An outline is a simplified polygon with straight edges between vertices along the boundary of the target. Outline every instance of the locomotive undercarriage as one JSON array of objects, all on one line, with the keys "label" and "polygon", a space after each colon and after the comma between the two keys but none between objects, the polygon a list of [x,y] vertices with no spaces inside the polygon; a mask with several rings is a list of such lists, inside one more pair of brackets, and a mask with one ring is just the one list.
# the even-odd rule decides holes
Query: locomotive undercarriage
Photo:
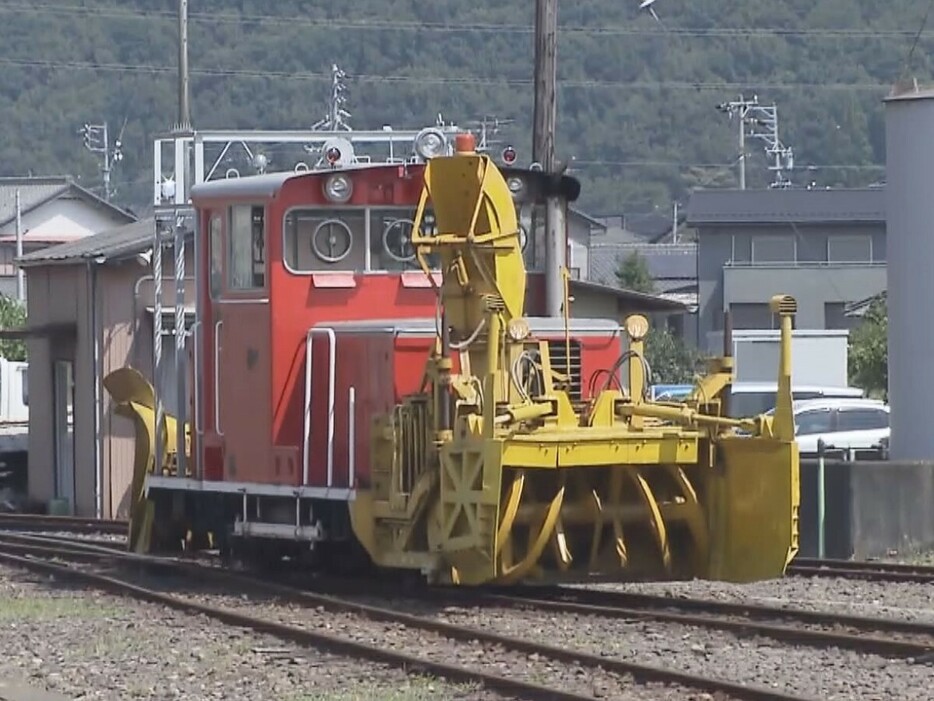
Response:
[{"label": "locomotive undercarriage", "polygon": [[247,492],[235,493],[197,489],[174,489],[162,486],[148,489],[147,503],[152,515],[147,537],[136,541],[135,549],[152,552],[174,552],[192,550],[216,550],[226,561],[266,569],[289,563],[303,569],[321,569],[330,572],[359,573],[371,568],[370,561],[352,533],[346,501],[310,498],[277,496]]}]

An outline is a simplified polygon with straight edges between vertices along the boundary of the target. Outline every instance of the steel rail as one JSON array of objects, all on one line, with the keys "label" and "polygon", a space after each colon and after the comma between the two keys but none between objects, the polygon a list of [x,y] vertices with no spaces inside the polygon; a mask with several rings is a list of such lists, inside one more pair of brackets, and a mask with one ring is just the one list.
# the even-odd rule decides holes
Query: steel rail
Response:
[{"label": "steel rail", "polygon": [[786,570],[789,575],[820,577],[839,577],[849,579],[863,579],[871,581],[885,581],[915,583],[934,583],[934,567],[896,563],[837,560],[795,559]]},{"label": "steel rail", "polygon": [[634,608],[643,613],[660,609],[674,609],[680,611],[742,617],[749,619],[781,619],[792,620],[800,623],[854,628],[859,630],[886,633],[899,633],[934,637],[934,624],[913,621],[848,614],[838,612],[788,608],[759,604],[688,598],[674,598],[668,596],[581,588],[532,586],[521,590],[496,592],[493,597],[521,598],[528,594],[529,598],[555,602],[562,601],[599,607]]},{"label": "steel rail", "polygon": [[[328,610],[362,615],[374,620],[397,623],[438,634],[459,641],[488,643],[515,651],[538,655],[558,661],[632,677],[637,681],[674,684],[714,693],[728,694],[730,698],[753,701],[808,701],[806,697],[787,694],[773,689],[722,680],[565,649],[427,618],[401,612],[301,590],[249,576],[186,562],[137,555],[122,559],[182,570],[196,577],[211,576],[223,582],[280,594],[292,601],[322,607]],[[528,698],[578,699],[591,697],[539,687],[532,688],[524,682],[497,677],[369,646],[312,631],[250,617],[227,609],[215,608],[151,590],[115,578],[0,552],[0,560],[54,571],[63,575],[72,575],[110,589],[183,610],[204,614],[230,624],[270,633],[300,643],[326,647],[345,654],[427,670],[453,680],[482,681],[490,690],[524,694]],[[379,659],[370,655],[378,651]]]},{"label": "steel rail", "polygon": [[125,543],[117,543],[109,541],[99,541],[63,535],[46,533],[37,534],[29,532],[12,532],[0,530],[0,541],[30,544],[39,544],[92,552],[111,555],[115,554],[122,557],[133,557],[138,555],[127,550]]},{"label": "steel rail", "polygon": [[867,570],[880,570],[898,572],[908,572],[934,574],[934,566],[882,561],[878,560],[851,560],[828,558],[821,559],[796,557],[791,564],[811,567],[816,566],[825,566]]},{"label": "steel rail", "polygon": [[13,529],[26,530],[57,530],[76,533],[93,532],[112,534],[124,534],[128,532],[128,522],[120,520],[108,520],[92,518],[38,514],[0,513],[0,529],[5,530]]},{"label": "steel rail", "polygon": [[[934,654],[934,626],[920,633],[932,638],[927,643],[860,634],[801,628],[796,626],[765,623],[749,619],[725,618],[720,614],[679,613],[643,608],[628,608],[612,605],[598,605],[518,596],[494,595],[489,598],[490,602],[511,607],[525,605],[537,610],[635,620],[649,620],[728,631],[733,633],[766,637],[774,640],[820,648],[834,647],[885,656],[916,658]],[[775,609],[774,617],[779,618],[784,610]]]}]

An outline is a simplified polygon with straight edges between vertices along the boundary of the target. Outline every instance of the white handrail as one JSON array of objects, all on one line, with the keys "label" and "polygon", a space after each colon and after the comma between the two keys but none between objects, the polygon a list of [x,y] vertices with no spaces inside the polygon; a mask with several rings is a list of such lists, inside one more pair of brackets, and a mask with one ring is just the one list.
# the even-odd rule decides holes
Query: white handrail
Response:
[{"label": "white handrail", "polygon": [[225,435],[221,429],[220,416],[220,330],[223,324],[223,320],[215,323],[214,342],[214,405],[215,431],[220,437]]},{"label": "white handrail", "polygon": [[336,334],[332,328],[316,327],[309,330],[306,335],[306,363],[305,386],[304,427],[303,473],[303,485],[307,485],[309,478],[309,462],[311,427],[312,344],[313,336],[317,334],[326,334],[329,342],[328,418],[328,428],[327,487],[333,487],[333,451],[335,396],[336,344]]},{"label": "white handrail", "polygon": [[348,406],[348,489],[354,490],[355,466],[355,387],[349,387]]},{"label": "white handrail", "polygon": [[[192,326],[189,332],[192,338],[195,364],[193,388],[194,412],[193,423],[195,428],[194,433],[195,436],[202,436],[204,431],[200,417],[200,396],[199,387],[200,383],[198,370],[201,365],[200,356],[200,340],[201,336],[200,329],[202,322],[197,320]],[[193,450],[193,454],[197,451]]]}]

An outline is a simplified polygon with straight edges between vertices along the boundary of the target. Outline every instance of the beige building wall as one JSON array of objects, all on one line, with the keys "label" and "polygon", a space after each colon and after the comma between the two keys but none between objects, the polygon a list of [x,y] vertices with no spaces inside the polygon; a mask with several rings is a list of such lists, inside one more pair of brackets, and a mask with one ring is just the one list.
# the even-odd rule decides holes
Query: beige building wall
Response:
[{"label": "beige building wall", "polygon": [[45,502],[56,496],[56,461],[54,403],[54,364],[56,360],[72,360],[74,370],[74,409],[75,509],[77,513],[94,513],[93,444],[93,381],[89,331],[88,279],[84,265],[31,270],[26,280],[29,291],[29,325],[35,327],[50,324],[75,324],[75,335],[32,338],[28,340],[29,365],[28,376],[30,395],[29,468],[29,495]]},{"label": "beige building wall", "polygon": [[613,295],[598,291],[576,288],[571,293],[572,300],[570,306],[571,316],[577,318],[609,319],[615,321],[621,321],[617,298]]},{"label": "beige building wall", "polygon": [[[54,360],[73,359],[75,391],[74,428],[75,514],[89,516],[96,514],[95,409],[100,403],[100,457],[103,475],[101,498],[104,518],[126,518],[128,510],[128,492],[132,477],[135,435],[131,420],[114,415],[111,399],[100,381],[111,371],[126,366],[136,367],[152,382],[153,316],[146,309],[153,306],[153,287],[150,269],[132,259],[95,266],[100,373],[95,373],[91,307],[92,274],[85,263],[38,266],[27,269],[30,328],[52,323],[72,322],[77,326],[72,342],[40,337],[29,339],[30,430],[29,435],[29,496],[45,503],[56,496],[55,475]],[[164,257],[163,299],[165,305],[174,305],[173,256],[168,252]],[[195,290],[193,280],[186,280],[186,306],[194,306]],[[189,248],[185,270],[193,271],[193,251]],[[164,347],[175,342],[173,336],[163,337]]]}]

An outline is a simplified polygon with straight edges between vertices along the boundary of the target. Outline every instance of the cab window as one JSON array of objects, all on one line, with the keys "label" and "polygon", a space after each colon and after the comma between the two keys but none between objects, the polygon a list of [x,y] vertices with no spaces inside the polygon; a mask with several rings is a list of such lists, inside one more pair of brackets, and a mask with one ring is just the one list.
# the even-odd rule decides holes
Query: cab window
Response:
[{"label": "cab window", "polygon": [[260,289],[265,287],[265,231],[264,210],[262,206],[236,205],[230,208],[228,222],[227,286],[229,290],[239,291]]}]

